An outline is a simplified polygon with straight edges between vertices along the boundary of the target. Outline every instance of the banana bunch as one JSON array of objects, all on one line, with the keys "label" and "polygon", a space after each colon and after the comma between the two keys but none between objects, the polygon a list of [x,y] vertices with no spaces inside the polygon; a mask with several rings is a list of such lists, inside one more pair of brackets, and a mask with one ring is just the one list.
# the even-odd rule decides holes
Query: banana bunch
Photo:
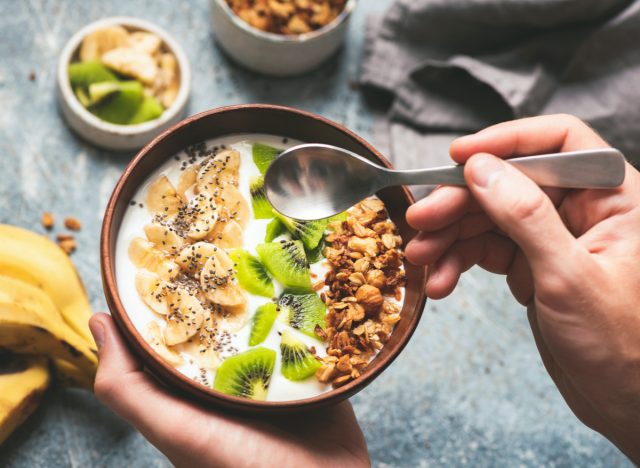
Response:
[{"label": "banana bunch", "polygon": [[37,406],[41,396],[49,385],[52,374],[63,385],[92,390],[98,361],[96,346],[88,327],[88,322],[92,313],[85,290],[69,257],[54,243],[42,236],[21,228],[0,224],[0,445],[17,426],[28,417]]}]

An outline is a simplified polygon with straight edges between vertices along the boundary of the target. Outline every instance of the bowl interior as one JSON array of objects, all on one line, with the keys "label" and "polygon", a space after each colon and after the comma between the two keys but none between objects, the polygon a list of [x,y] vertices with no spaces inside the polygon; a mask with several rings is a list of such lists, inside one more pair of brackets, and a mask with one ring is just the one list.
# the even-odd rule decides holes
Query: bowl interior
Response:
[{"label": "bowl interior", "polygon": [[[309,142],[332,144],[360,154],[375,162],[389,166],[388,162],[367,143],[349,131],[323,118],[299,110],[267,105],[243,105],[209,111],[184,120],[158,137],[143,149],[126,169],[116,187],[108,205],[103,226],[101,248],[101,264],[105,291],[112,314],[122,331],[150,369],[163,380],[201,400],[235,409],[257,411],[284,411],[315,407],[344,399],[364,387],[389,365],[406,344],[417,324],[425,304],[424,286],[426,278],[426,269],[405,262],[407,281],[402,317],[389,340],[361,377],[339,388],[313,398],[284,402],[258,402],[221,394],[194,382],[156,357],[129,319],[118,295],[115,267],[115,247],[121,221],[127,208],[137,189],[156,168],[188,145],[212,138],[243,133],[271,134]],[[405,222],[404,213],[413,200],[408,190],[402,187],[392,187],[377,193],[385,204],[405,243],[416,233]]]},{"label": "bowl interior", "polygon": [[[116,134],[133,134],[142,133],[161,126],[174,119],[186,104],[190,90],[191,73],[188,59],[183,50],[167,32],[152,23],[138,18],[126,17],[111,17],[99,20],[89,24],[74,34],[65,46],[60,56],[58,67],[58,83],[62,96],[74,112],[78,116],[95,127]],[[81,43],[88,34],[98,29],[113,25],[120,25],[129,31],[144,31],[153,33],[161,38],[166,49],[174,54],[177,60],[180,79],[179,91],[174,102],[164,111],[160,117],[151,121],[132,125],[119,125],[104,121],[91,113],[80,103],[74,94],[69,82],[68,71],[68,66],[77,59]]]},{"label": "bowl interior", "polygon": [[295,35],[286,35],[278,34],[262,30],[252,26],[237,15],[226,2],[226,0],[210,0],[217,3],[220,9],[224,11],[231,19],[236,26],[249,33],[270,42],[285,42],[292,43],[307,42],[317,38],[327,33],[336,28],[347,19],[352,12],[356,5],[357,0],[348,0],[344,8],[336,18],[324,26],[316,30],[306,33]]}]

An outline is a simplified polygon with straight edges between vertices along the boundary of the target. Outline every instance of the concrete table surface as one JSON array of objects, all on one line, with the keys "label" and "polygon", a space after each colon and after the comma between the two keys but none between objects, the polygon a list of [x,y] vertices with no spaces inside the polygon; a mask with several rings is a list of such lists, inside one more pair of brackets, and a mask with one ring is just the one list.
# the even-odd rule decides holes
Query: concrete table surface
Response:
[{"label": "concrete table surface", "polygon": [[[342,123],[367,138],[376,139],[370,110],[350,83],[357,75],[366,15],[384,10],[390,0],[362,0],[354,18],[346,48],[325,66],[305,77],[281,80],[256,76],[233,65],[214,44],[206,0],[176,2],[169,0],[117,0],[97,2],[74,0],[0,0],[0,221],[42,231],[38,221],[43,210],[52,211],[60,221],[66,214],[80,217],[84,227],[79,234],[79,250],[72,256],[87,286],[94,310],[106,310],[99,274],[98,253],[99,231],[104,208],[113,186],[133,153],[117,154],[97,149],[75,137],[62,122],[55,102],[55,66],[58,55],[66,40],[84,24],[102,17],[118,15],[138,16],[152,21],[172,32],[185,48],[193,66],[193,89],[189,114],[222,105],[249,102],[282,103],[315,112]],[[405,351],[381,377],[352,399],[375,466],[632,466],[605,439],[581,425],[567,408],[545,372],[533,342],[523,309],[512,300],[502,279],[474,269],[464,277],[455,293],[446,300],[429,303],[419,328]],[[167,460],[134,430],[85,392],[53,390],[39,410],[0,449],[0,466],[21,467],[93,466],[167,466]]]}]

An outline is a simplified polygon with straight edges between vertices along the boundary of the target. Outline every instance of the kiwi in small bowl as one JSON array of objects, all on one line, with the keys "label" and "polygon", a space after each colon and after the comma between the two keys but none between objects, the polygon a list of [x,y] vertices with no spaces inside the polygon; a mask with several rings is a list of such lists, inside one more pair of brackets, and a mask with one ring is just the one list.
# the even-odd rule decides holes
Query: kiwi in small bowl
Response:
[{"label": "kiwi in small bowl", "polygon": [[[224,360],[209,385],[204,385],[183,374],[154,351],[136,325],[127,310],[119,286],[116,257],[117,244],[129,205],[140,188],[146,186],[150,174],[171,161],[174,155],[205,140],[251,134],[271,135],[292,140],[336,145],[357,153],[383,166],[391,167],[388,161],[368,143],[347,129],[322,117],[299,110],[273,105],[248,104],[210,110],[186,119],[172,127],[141,150],[124,171],[113,192],[104,215],[101,242],[101,267],[105,294],[112,316],[126,341],[153,375],[164,384],[184,396],[205,405],[252,414],[282,414],[319,408],[337,403],[353,395],[368,385],[399,355],[416,328],[425,304],[426,269],[404,262],[406,281],[400,318],[388,340],[360,376],[340,386],[312,397],[287,401],[265,401],[265,397],[276,374],[292,382],[299,382],[316,372],[318,364],[302,341],[315,332],[316,326],[321,324],[324,305],[317,297],[305,296],[309,289],[308,259],[322,246],[323,223],[298,223],[275,216],[266,226],[266,237],[254,254],[243,251],[241,246],[230,249],[230,256],[236,267],[238,280],[265,301],[250,323],[250,349]],[[417,233],[405,221],[405,211],[415,201],[405,187],[391,187],[376,194],[383,201],[390,218],[405,243]],[[282,332],[275,347],[281,356],[274,364],[273,350],[264,341],[266,336],[274,337],[274,323],[284,319],[289,333]],[[260,150],[253,155],[256,166],[267,165],[278,153]],[[270,281],[277,282],[285,288],[277,297],[268,297],[272,291]],[[285,231],[296,233],[297,240],[283,242],[276,239]],[[259,197],[260,180],[252,180],[250,194]]]}]

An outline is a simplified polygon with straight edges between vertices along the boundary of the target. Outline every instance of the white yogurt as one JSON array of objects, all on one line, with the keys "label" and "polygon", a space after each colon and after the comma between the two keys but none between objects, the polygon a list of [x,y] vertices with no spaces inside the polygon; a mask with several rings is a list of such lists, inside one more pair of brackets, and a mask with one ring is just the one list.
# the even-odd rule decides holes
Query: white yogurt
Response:
[{"label": "white yogurt", "polygon": [[[181,174],[181,162],[187,158],[185,154],[180,153],[180,163],[172,158],[150,175],[138,190],[133,198],[136,202],[136,206],[129,206],[122,221],[116,245],[116,274],[119,295],[129,316],[141,335],[151,321],[157,322],[163,330],[165,326],[164,320],[152,312],[143,302],[135,289],[135,280],[137,269],[128,257],[128,249],[132,240],[137,237],[145,237],[143,227],[151,222],[152,216],[145,207],[139,207],[138,203],[143,203],[146,197],[148,186],[162,175],[166,175],[176,186]],[[330,390],[330,385],[321,383],[313,376],[304,381],[294,382],[288,380],[281,374],[280,337],[279,333],[285,328],[292,330],[296,337],[309,346],[315,346],[318,356],[324,356],[326,352],[323,343],[295,330],[277,320],[265,341],[259,345],[275,350],[278,355],[268,392],[268,401],[285,401],[309,398]],[[252,143],[257,142],[284,149],[301,143],[290,140],[285,144],[281,138],[268,135],[253,135],[235,135],[207,141],[207,147],[224,145],[238,151],[241,156],[241,163],[239,187],[242,194],[250,205],[250,177],[261,175],[252,160]],[[269,298],[247,294],[247,321],[239,331],[232,335],[232,345],[240,351],[248,349],[248,344],[252,317],[256,309],[261,305],[269,302]],[[264,242],[266,227],[270,220],[251,219],[244,232],[244,249],[256,255],[255,247]],[[199,379],[201,375],[200,367],[192,361],[188,353],[182,352],[185,363],[177,369],[190,378]],[[312,266],[312,272],[322,279],[327,269],[321,261]],[[206,371],[207,382],[214,382],[215,372]],[[277,297],[282,291],[278,283],[274,282]]]}]

